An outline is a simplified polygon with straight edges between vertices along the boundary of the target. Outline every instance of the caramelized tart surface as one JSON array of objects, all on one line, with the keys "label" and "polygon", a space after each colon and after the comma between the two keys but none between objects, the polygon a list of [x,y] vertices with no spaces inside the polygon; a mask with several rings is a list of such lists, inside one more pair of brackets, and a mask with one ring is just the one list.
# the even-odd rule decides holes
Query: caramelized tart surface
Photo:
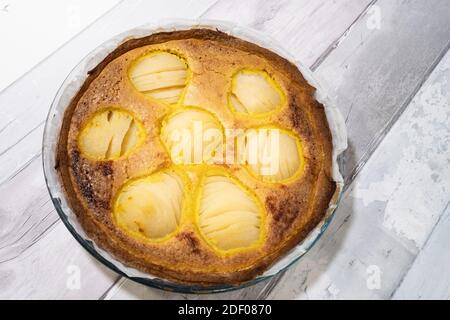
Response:
[{"label": "caramelized tart surface", "polygon": [[[308,234],[324,216],[335,190],[335,184],[331,177],[331,137],[323,107],[314,98],[314,91],[294,65],[270,51],[220,32],[204,29],[153,34],[145,38],[129,40],[113,51],[91,72],[66,111],[58,147],[58,167],[70,204],[88,235],[100,246],[128,266],[177,282],[204,285],[237,284],[250,280],[260,274]],[[278,155],[267,163],[263,154],[272,151]],[[201,149],[194,141],[198,135],[203,138]],[[256,137],[256,143],[250,144],[250,137]]]}]

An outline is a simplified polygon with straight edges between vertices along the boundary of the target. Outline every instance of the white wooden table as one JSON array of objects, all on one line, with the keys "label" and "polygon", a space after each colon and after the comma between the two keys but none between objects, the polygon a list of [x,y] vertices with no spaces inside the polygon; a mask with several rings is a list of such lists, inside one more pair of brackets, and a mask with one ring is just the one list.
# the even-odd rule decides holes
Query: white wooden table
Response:
[{"label": "white wooden table", "polygon": [[[130,0],[104,5],[103,10],[111,9],[32,68],[0,93],[0,298],[131,299],[205,299],[216,298],[327,299],[450,298],[450,105],[450,1],[446,0],[267,0],[263,1],[221,0],[169,0],[135,1]],[[227,20],[263,31],[280,42],[315,73],[320,82],[330,88],[334,100],[347,120],[350,146],[345,155],[345,175],[347,186],[342,202],[329,229],[311,251],[287,272],[273,279],[245,289],[214,295],[182,295],[148,288],[119,276],[96,261],[75,241],[58,218],[47,193],[41,166],[41,144],[44,121],[53,97],[67,74],[84,55],[104,41],[118,33],[153,20],[172,17]],[[0,20],[8,14],[8,1],[0,0]]]}]

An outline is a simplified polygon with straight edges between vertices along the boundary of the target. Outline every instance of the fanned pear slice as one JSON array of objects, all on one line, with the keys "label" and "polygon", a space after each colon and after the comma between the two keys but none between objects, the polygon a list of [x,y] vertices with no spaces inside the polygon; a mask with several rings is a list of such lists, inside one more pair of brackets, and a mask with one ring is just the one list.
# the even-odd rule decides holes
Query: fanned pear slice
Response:
[{"label": "fanned pear slice", "polygon": [[283,102],[284,96],[281,89],[276,83],[265,71],[242,70],[235,74],[232,80],[232,86],[231,91],[229,94],[229,103],[231,107],[235,112],[247,114],[262,114],[270,112],[278,108]]},{"label": "fanned pear slice", "polygon": [[220,122],[210,113],[201,109],[192,107],[188,107],[177,111],[169,116],[163,121],[161,133],[161,138],[169,152],[172,160],[176,164],[181,164],[185,165],[207,163],[212,163],[218,161],[223,160],[223,128]]},{"label": "fanned pear slice", "polygon": [[84,155],[97,160],[113,160],[130,154],[138,145],[143,139],[145,134],[142,126],[128,111],[117,109],[107,109],[94,115],[83,128],[80,133],[78,139],[78,144],[81,151]]},{"label": "fanned pear slice", "polygon": [[155,99],[171,104],[177,103],[181,96],[187,83],[188,75],[188,67],[185,61],[175,54],[162,51],[157,51],[142,57],[133,64],[129,71],[129,76],[131,81],[138,91]]},{"label": "fanned pear slice", "polygon": [[161,172],[153,175],[132,181],[128,183],[118,192],[114,206],[114,215],[117,222],[118,226],[130,232],[138,233],[149,239],[158,239],[162,238],[176,230],[180,222],[182,212],[184,189],[185,188],[182,180],[176,173],[170,172]]},{"label": "fanned pear slice", "polygon": [[258,128],[256,129],[248,129],[245,133],[244,137],[240,139],[237,145],[237,153],[241,164],[245,164],[253,174],[263,181],[268,182],[279,182],[286,181],[300,172],[304,161],[299,139],[293,134],[278,128]]},{"label": "fanned pear slice", "polygon": [[262,226],[262,216],[261,207],[258,205],[256,196],[251,193],[232,179],[228,177],[218,175],[216,176],[209,176],[205,178],[199,204],[198,221],[200,230],[209,243],[217,249],[226,251],[232,249],[245,248],[254,245],[260,238]]}]

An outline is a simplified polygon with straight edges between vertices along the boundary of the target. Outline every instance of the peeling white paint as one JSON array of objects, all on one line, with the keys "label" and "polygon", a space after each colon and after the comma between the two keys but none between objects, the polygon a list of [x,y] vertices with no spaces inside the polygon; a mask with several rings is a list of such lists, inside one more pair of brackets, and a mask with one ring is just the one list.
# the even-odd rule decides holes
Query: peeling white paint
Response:
[{"label": "peeling white paint", "polygon": [[[402,238],[413,241],[417,248],[421,248],[425,242],[450,198],[450,151],[448,147],[450,143],[450,76],[450,58],[449,54],[439,67],[442,71],[432,84],[424,86],[413,101],[411,105],[396,125],[386,139],[386,143],[374,155],[371,161],[380,163],[372,165],[378,172],[367,171],[357,179],[352,193],[353,197],[361,199],[366,207],[375,201],[386,202],[382,226]],[[381,179],[373,179],[378,175],[382,175]],[[366,187],[366,181],[375,181],[370,183]],[[394,166],[392,160],[397,162]]]}]

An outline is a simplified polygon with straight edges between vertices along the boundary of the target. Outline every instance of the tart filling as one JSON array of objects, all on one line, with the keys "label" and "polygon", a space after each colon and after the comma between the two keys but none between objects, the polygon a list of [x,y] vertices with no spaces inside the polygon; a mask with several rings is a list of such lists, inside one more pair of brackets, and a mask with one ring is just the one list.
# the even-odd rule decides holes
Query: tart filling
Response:
[{"label": "tart filling", "polygon": [[294,65],[270,51],[220,32],[204,29],[159,33],[143,38],[130,40],[122,44],[92,71],[66,110],[58,147],[58,168],[70,203],[87,234],[100,246],[126,265],[177,282],[207,286],[219,284],[238,284],[253,279],[304,238],[324,216],[335,190],[335,184],[331,177],[331,137],[323,108],[314,98],[314,91]]}]

